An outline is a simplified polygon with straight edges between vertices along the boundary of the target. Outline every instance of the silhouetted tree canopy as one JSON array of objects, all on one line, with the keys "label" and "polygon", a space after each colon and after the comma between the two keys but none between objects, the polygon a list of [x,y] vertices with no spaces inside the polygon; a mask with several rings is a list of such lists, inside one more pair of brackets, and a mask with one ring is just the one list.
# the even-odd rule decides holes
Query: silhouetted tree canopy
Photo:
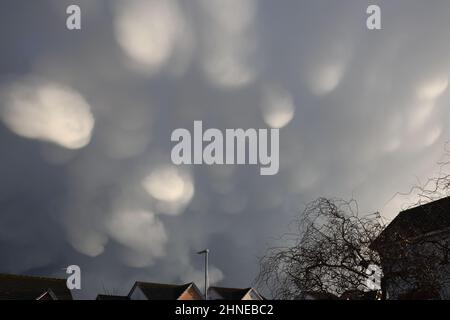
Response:
[{"label": "silhouetted tree canopy", "polygon": [[370,265],[380,266],[380,256],[368,247],[384,228],[384,223],[378,213],[365,216],[359,216],[357,202],[347,200],[320,198],[308,204],[298,219],[294,221],[295,231],[285,234],[282,238],[283,246],[269,248],[260,263],[260,273],[257,279],[258,285],[269,290],[273,298],[284,299],[294,299],[302,297],[302,293],[311,292],[329,293],[339,296],[343,293],[350,290],[360,290],[365,291],[370,289],[367,281],[373,274],[367,271]]}]

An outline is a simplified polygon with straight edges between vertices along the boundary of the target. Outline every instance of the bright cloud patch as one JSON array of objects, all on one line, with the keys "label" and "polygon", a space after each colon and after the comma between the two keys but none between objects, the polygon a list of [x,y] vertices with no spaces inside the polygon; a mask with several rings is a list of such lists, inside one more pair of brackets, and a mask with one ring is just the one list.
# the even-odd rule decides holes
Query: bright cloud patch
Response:
[{"label": "bright cloud patch", "polygon": [[221,87],[230,88],[238,88],[246,85],[253,81],[256,75],[254,68],[248,63],[251,58],[255,43],[255,36],[252,29],[255,19],[257,6],[255,1],[225,0],[201,0],[200,3],[208,22],[208,27],[205,33],[205,52],[202,63],[204,71],[208,79],[214,84]]},{"label": "bright cloud patch", "polygon": [[106,245],[108,241],[108,237],[94,228],[87,227],[86,225],[73,223],[75,224],[69,224],[68,233],[68,239],[73,248],[79,252],[86,255],[91,257],[95,257],[103,253]]},{"label": "bright cloud patch", "polygon": [[[188,269],[184,275],[182,276],[182,280],[186,282],[191,281],[198,284],[203,284],[204,282],[204,271],[195,269],[194,268],[190,266],[185,268]],[[224,275],[222,271],[218,268],[210,264],[209,269],[209,285],[213,285],[218,283],[224,279]]]},{"label": "bright cloud patch", "polygon": [[194,186],[191,175],[174,166],[162,166],[154,169],[142,182],[143,187],[154,200],[156,200],[158,210],[163,213],[172,214],[179,214],[191,200],[194,193]]},{"label": "bright cloud patch", "polygon": [[90,141],[95,122],[89,105],[83,97],[79,93],[72,89],[56,83],[45,82],[37,82],[32,84],[24,83],[16,83],[10,89],[6,91],[6,103],[4,107],[1,111],[1,116],[3,121],[8,128],[15,133],[23,137],[52,142],[68,149],[78,149],[87,145]]},{"label": "bright cloud patch", "polygon": [[420,98],[427,99],[434,99],[438,97],[447,89],[448,85],[449,82],[448,77],[438,77],[428,82],[419,88],[417,93]]},{"label": "bright cloud patch", "polygon": [[126,54],[147,71],[151,73],[156,73],[160,68],[166,64],[179,44],[183,42],[184,37],[181,37],[186,28],[182,14],[176,2],[171,0],[152,0],[146,1],[138,0],[122,1],[117,7],[115,25],[116,37],[118,42]]},{"label": "bright cloud patch", "polygon": [[343,64],[326,64],[319,66],[315,69],[311,75],[309,80],[310,84],[310,88],[313,93],[320,96],[325,95],[333,91],[337,87],[340,82],[343,75],[344,69]]},{"label": "bright cloud patch", "polygon": [[266,124],[273,128],[282,128],[290,122],[294,116],[295,108],[292,98],[288,92],[280,88],[268,88],[264,93],[263,97],[263,101],[261,106],[264,120]]},{"label": "bright cloud patch", "polygon": [[136,267],[141,267],[152,264],[154,258],[161,257],[164,253],[164,246],[168,239],[164,226],[156,217],[153,213],[141,210],[123,211],[115,213],[107,224],[110,236],[119,243],[132,250],[132,254],[127,254],[125,258],[128,265]]}]

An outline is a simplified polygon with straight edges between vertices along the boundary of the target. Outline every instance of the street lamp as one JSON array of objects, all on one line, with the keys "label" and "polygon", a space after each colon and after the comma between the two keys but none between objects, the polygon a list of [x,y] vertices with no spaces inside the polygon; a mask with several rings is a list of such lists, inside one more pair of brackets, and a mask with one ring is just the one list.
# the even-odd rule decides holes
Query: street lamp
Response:
[{"label": "street lamp", "polygon": [[208,261],[209,249],[206,249],[204,250],[196,253],[199,254],[204,254],[205,256],[205,285],[204,290],[205,300],[208,300],[208,292],[209,282],[208,265]]}]

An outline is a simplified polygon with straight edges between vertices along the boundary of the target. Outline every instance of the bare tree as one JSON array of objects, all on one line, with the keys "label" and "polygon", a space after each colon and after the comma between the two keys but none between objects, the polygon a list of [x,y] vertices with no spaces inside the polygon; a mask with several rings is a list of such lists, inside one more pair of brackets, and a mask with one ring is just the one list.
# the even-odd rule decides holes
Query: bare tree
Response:
[{"label": "bare tree", "polygon": [[409,191],[405,193],[400,192],[395,194],[394,197],[399,196],[415,196],[417,200],[410,203],[408,207],[413,207],[424,204],[446,197],[450,196],[450,142],[446,142],[444,150],[444,153],[442,157],[438,162],[439,170],[436,175],[428,178],[424,181],[418,180],[417,184],[411,187]]},{"label": "bare tree", "polygon": [[[450,197],[450,169],[450,143],[446,144],[446,152],[439,164],[440,170],[437,175],[417,184],[408,193],[399,195],[414,195],[416,199],[406,208],[412,208],[433,202],[433,208],[423,209],[426,216],[417,220],[408,214],[401,217],[397,223],[389,225],[389,232],[383,232],[386,225],[378,213],[362,217],[358,213],[358,207],[355,201],[320,198],[308,204],[299,218],[295,222],[295,230],[283,236],[281,246],[270,248],[261,259],[259,276],[256,281],[259,286],[267,288],[274,298],[289,299],[301,297],[302,292],[330,293],[338,296],[347,291],[369,289],[367,280],[372,276],[365,272],[370,265],[382,266],[383,272],[382,286],[384,298],[388,289],[392,292],[403,292],[403,298],[435,298],[441,296],[442,288],[450,288]],[[430,225],[430,220],[433,225],[427,229],[424,225]]]},{"label": "bare tree", "polygon": [[284,246],[269,248],[260,262],[260,272],[256,281],[259,286],[267,288],[275,299],[293,299],[301,297],[302,292],[316,292],[333,294],[339,296],[343,293],[350,290],[369,290],[367,280],[373,275],[366,271],[370,265],[380,265],[380,256],[370,248],[371,243],[376,239],[385,226],[378,213],[361,217],[358,213],[358,207],[356,201],[347,201],[335,199],[320,198],[308,204],[303,212],[295,223],[295,231],[282,236]]}]

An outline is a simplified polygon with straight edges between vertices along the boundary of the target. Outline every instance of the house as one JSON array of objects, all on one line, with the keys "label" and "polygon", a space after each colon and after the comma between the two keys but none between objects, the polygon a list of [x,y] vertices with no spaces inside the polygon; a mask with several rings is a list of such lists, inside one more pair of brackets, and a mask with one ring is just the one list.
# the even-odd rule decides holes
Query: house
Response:
[{"label": "house", "polygon": [[6,274],[0,274],[0,300],[72,300],[72,296],[70,291],[66,285],[66,279],[62,279],[43,277],[30,276]]},{"label": "house", "polygon": [[52,290],[50,289],[49,289],[43,293],[38,297],[34,300],[58,300],[56,296]]},{"label": "house", "polygon": [[339,299],[342,300],[381,300],[381,295],[380,291],[376,290],[367,291],[359,290],[355,289],[357,290],[348,290],[343,293],[340,297]]},{"label": "house", "polygon": [[[137,281],[133,286],[127,296],[109,295],[98,295],[96,300],[204,300],[204,295],[193,282],[180,285],[144,282]],[[237,288],[211,287],[208,290],[208,300],[265,300],[254,288]]]},{"label": "house", "polygon": [[208,300],[265,300],[254,288],[236,288],[214,287],[210,287],[208,290]]},{"label": "house", "polygon": [[309,291],[305,291],[295,298],[295,300],[339,300],[338,296],[335,295],[331,293],[325,292]]},{"label": "house", "polygon": [[97,294],[96,300],[109,301],[114,300],[112,301],[125,300],[123,301],[129,300],[129,298],[128,296],[112,295],[103,294],[99,294],[98,296]]},{"label": "house", "polygon": [[340,296],[328,292],[322,291],[303,291],[300,295],[296,297],[296,300],[379,300],[381,297],[378,291],[365,291],[355,289],[357,290],[347,290]]},{"label": "house", "polygon": [[140,282],[136,282],[130,291],[128,295],[128,299],[133,300],[203,300],[204,298],[202,294],[198,288],[193,282],[185,284],[179,285],[166,284],[156,283]]},{"label": "house", "polygon": [[422,205],[400,212],[395,218],[381,233],[375,241],[371,244],[371,248],[379,253],[383,272],[382,285],[386,299],[450,299],[450,267],[449,263],[450,245],[450,196],[427,204]]}]

